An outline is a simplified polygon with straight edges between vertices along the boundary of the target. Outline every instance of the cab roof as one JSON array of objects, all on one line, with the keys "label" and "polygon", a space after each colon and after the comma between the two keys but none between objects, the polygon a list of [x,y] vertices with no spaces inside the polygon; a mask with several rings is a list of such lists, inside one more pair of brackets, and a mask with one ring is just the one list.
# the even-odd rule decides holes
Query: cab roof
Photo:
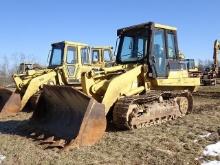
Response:
[{"label": "cab roof", "polygon": [[90,46],[88,44],[77,42],[72,41],[68,41],[64,40],[66,41],[56,42],[52,43],[52,45],[56,44],[54,45],[59,44],[65,44],[72,45],[85,46]]},{"label": "cab roof", "polygon": [[90,48],[95,49],[113,49],[113,47],[111,46],[102,46],[98,45],[100,46],[93,46]]},{"label": "cab roof", "polygon": [[177,30],[177,28],[172,26],[166,25],[161,24],[153,22],[145,22],[147,23],[143,23],[134,25],[127,27],[121,28],[117,30],[117,35],[119,35],[124,31],[125,31],[137,28],[148,28],[152,27],[164,29],[175,31]]}]

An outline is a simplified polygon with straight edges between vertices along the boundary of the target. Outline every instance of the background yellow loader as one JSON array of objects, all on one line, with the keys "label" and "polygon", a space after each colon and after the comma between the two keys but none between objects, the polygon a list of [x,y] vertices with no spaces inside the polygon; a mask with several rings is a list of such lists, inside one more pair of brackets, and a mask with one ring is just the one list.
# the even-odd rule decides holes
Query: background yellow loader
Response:
[{"label": "background yellow loader", "polygon": [[67,86],[45,86],[41,95],[36,109],[30,121],[31,131],[36,132],[35,136],[42,140],[42,143],[50,143],[49,147],[71,147],[92,145],[100,139],[104,133],[106,126],[106,116],[108,116],[109,122],[113,122],[116,127],[120,129],[132,129],[144,127],[155,124],[158,124],[181,117],[192,111],[193,103],[192,93],[200,83],[199,77],[190,77],[187,67],[187,63],[179,58],[179,52],[177,40],[177,31],[175,27],[150,22],[119,29],[117,33],[120,41],[118,47],[116,59],[117,66],[84,72],[82,75],[82,81],[83,93],[75,88]]},{"label": "background yellow loader", "polygon": [[91,70],[91,68],[109,66],[107,65],[112,64],[113,56],[112,51],[112,47],[108,46],[98,47],[90,47],[89,45],[77,42],[63,41],[64,42],[53,43],[51,53],[49,60],[49,65],[46,69],[42,69],[28,68],[29,65],[22,64],[21,67],[22,73],[14,74],[13,77],[16,87],[15,92],[12,92],[2,87],[0,89],[0,116],[12,115],[22,110],[29,101],[33,103],[37,101],[41,88],[46,84],[51,85],[68,85],[73,86],[80,89],[81,85],[81,72],[85,72]]},{"label": "background yellow loader", "polygon": [[28,69],[29,70],[39,70],[44,68],[44,67],[36,63],[31,63],[24,62],[20,63],[20,64],[17,70],[17,74],[21,75],[23,75],[21,74],[26,75]]}]

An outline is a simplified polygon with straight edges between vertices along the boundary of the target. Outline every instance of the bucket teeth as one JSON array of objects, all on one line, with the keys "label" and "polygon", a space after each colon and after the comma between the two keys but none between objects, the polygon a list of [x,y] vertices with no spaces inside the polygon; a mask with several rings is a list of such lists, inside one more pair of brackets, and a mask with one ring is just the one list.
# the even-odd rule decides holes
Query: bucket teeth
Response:
[{"label": "bucket teeth", "polygon": [[54,143],[54,136],[50,136],[52,137],[49,137],[44,140],[39,144],[41,144]]},{"label": "bucket teeth", "polygon": [[35,131],[31,133],[30,132],[29,137],[34,139],[37,140],[38,140],[38,137],[39,139],[41,135],[42,137],[42,134],[36,131]]},{"label": "bucket teeth", "polygon": [[59,139],[61,140],[58,140],[53,143],[46,148],[57,148],[55,147],[60,148],[64,148],[66,143],[67,142],[63,139]]},{"label": "bucket teeth", "polygon": [[36,137],[37,135],[37,133],[35,132],[33,132],[31,133],[30,134],[31,137]]},{"label": "bucket teeth", "polygon": [[37,137],[36,138],[37,140],[41,140],[45,139],[45,135],[43,134],[42,134]]}]

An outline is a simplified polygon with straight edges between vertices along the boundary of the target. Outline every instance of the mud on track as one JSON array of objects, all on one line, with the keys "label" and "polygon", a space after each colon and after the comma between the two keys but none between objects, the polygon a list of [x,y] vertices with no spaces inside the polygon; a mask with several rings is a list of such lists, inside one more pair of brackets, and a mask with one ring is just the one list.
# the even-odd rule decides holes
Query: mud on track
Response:
[{"label": "mud on track", "polygon": [[[6,157],[2,164],[142,164],[199,164],[205,160],[216,159],[220,159],[220,158],[216,157],[215,158],[205,157],[198,159],[201,155],[206,145],[219,141],[220,139],[218,132],[220,128],[220,101],[220,86],[208,88],[204,87],[200,88],[200,92],[195,94],[194,98],[195,102],[194,112],[182,118],[159,125],[137,130],[120,132],[111,127],[107,133],[106,131],[104,138],[97,144],[95,146],[76,149],[70,152],[65,152],[59,153],[57,149],[52,149],[44,150],[44,146],[38,145],[38,142],[26,137],[26,133],[22,131],[22,127],[26,124],[28,119],[31,115],[31,113],[21,113],[14,117],[0,120],[0,153]],[[211,133],[208,137],[201,137],[206,134]]]}]

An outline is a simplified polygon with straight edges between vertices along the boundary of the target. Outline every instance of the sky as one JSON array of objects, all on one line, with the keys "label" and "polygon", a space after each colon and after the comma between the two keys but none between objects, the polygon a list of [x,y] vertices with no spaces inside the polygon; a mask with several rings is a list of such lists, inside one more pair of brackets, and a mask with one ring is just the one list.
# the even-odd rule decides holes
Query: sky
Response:
[{"label": "sky", "polygon": [[94,45],[110,45],[114,46],[117,38],[116,32],[118,28],[124,27],[145,22],[151,21],[163,24],[174,26],[178,28],[178,35],[179,49],[184,53],[187,58],[202,59],[212,59],[213,49],[213,44],[215,39],[220,39],[220,22],[219,18],[220,10],[220,0],[142,0],[61,0],[0,0],[0,64],[2,60],[6,55],[10,61],[18,60],[14,57],[20,54],[25,54],[26,58],[31,57],[35,60],[40,63],[46,64],[47,58],[51,43],[66,40],[77,41]]}]

